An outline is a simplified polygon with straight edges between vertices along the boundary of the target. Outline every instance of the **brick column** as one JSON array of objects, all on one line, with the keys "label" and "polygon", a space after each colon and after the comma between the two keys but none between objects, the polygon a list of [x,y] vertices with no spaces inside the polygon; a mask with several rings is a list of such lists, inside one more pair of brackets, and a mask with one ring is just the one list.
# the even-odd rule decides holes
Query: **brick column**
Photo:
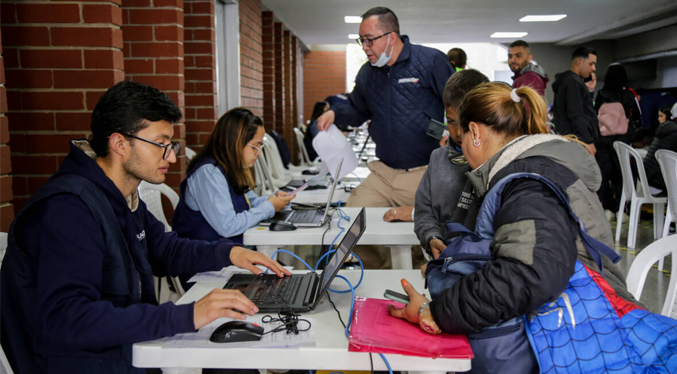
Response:
[{"label": "brick column", "polygon": [[[292,35],[291,40],[291,97],[292,101],[291,116],[291,127],[297,127],[300,122],[299,116],[298,89],[298,61],[299,53],[298,38]],[[298,147],[295,141],[293,141],[294,137],[293,129],[290,129],[292,138],[290,138],[285,135],[285,139],[290,139],[287,142],[292,156],[292,160],[294,163],[298,163]]]},{"label": "brick column", "polygon": [[267,131],[273,129],[276,117],[276,101],[275,86],[276,66],[274,30],[274,16],[273,12],[264,11],[261,18],[262,22],[262,41],[263,83],[263,120]]},{"label": "brick column", "polygon": [[241,96],[241,105],[251,110],[256,116],[264,116],[263,70],[262,55],[262,23],[261,0],[241,0],[239,4],[240,36]]},{"label": "brick column", "polygon": [[5,84],[4,60],[2,54],[2,36],[0,30],[0,232],[8,232],[11,222],[14,217],[14,210],[11,201],[13,197],[12,185],[10,149],[7,143],[9,143],[9,135],[8,118],[4,115],[7,111],[7,100]]},{"label": "brick column", "polygon": [[[179,108],[183,110],[185,106],[184,91],[184,62],[183,58],[184,50],[184,32],[183,28],[184,18],[182,0],[122,0],[124,45],[124,59],[126,79],[140,82],[154,87],[168,94]],[[185,157],[182,152],[175,164],[171,165],[165,183],[177,189],[185,175],[186,165]],[[185,127],[183,123],[178,123],[174,129],[174,139],[181,142],[185,147]]]},{"label": "brick column", "polygon": [[186,0],[184,4],[185,8],[185,59],[186,65],[185,69],[186,87],[186,145],[199,153],[214,127],[218,113],[217,103],[215,39],[214,6],[214,0]]},{"label": "brick column", "polygon": [[285,100],[283,116],[284,118],[284,126],[282,134],[286,139],[295,139],[294,136],[293,128],[295,124],[293,120],[293,108],[295,104],[295,98],[292,91],[292,78],[293,74],[292,59],[292,47],[291,40],[292,36],[290,30],[284,30],[283,34],[284,72],[284,79],[283,88]]},{"label": "brick column", "polygon": [[284,47],[284,25],[279,22],[274,22],[274,53],[275,75],[275,114],[273,129],[280,134],[284,134],[285,115],[286,99],[284,87],[285,83],[285,61],[287,57],[287,54]]},{"label": "brick column", "polygon": [[17,212],[29,197],[56,171],[69,150],[69,139],[88,137],[92,110],[101,95],[106,89],[124,78],[122,51],[122,20],[119,0],[90,2],[48,3],[41,1],[20,1],[6,0],[1,3],[2,29],[7,93],[10,140],[13,178],[13,203]]},{"label": "brick column", "polygon": [[313,108],[315,103],[322,100],[331,95],[345,92],[346,82],[346,56],[345,52],[317,51],[312,51],[304,54],[303,62],[304,80],[303,84],[304,96],[304,118],[309,119],[312,114]]}]

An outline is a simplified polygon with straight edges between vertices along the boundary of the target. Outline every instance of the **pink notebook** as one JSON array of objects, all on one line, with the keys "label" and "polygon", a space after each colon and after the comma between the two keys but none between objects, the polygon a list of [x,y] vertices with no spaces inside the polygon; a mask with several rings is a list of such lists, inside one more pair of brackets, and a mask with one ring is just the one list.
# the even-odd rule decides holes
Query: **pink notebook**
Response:
[{"label": "pink notebook", "polygon": [[349,342],[349,351],[358,352],[364,352],[387,353],[435,358],[472,358],[474,357],[466,335],[451,335],[443,333],[439,335],[432,335],[425,332],[415,325],[407,321],[390,316],[388,309],[388,304],[392,304],[397,307],[404,307],[402,303],[386,300],[356,297],[355,302],[355,308],[351,326]]}]

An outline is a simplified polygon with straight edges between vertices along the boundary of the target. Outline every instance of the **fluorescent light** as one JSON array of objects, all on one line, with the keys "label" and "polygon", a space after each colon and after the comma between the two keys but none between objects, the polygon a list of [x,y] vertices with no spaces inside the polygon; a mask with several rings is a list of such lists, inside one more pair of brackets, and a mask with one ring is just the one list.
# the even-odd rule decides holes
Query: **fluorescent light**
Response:
[{"label": "fluorescent light", "polygon": [[528,35],[528,33],[526,32],[496,32],[492,34],[489,36],[492,38],[519,38]]},{"label": "fluorescent light", "polygon": [[346,16],[344,17],[345,23],[361,23],[362,19],[362,17],[358,16]]},{"label": "fluorescent light", "polygon": [[528,15],[524,17],[519,20],[521,22],[551,22],[558,21],[566,17],[568,15],[564,14],[559,14],[555,15]]},{"label": "fluorescent light", "polygon": [[360,38],[359,34],[350,34],[349,33],[348,38],[354,40]]}]

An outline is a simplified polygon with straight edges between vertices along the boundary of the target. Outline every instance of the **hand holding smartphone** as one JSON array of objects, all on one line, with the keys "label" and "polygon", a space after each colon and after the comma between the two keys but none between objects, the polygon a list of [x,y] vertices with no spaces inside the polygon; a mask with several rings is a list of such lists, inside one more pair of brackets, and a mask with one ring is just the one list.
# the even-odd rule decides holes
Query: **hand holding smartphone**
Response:
[{"label": "hand holding smartphone", "polygon": [[384,297],[391,300],[399,302],[405,304],[405,305],[409,303],[410,301],[409,297],[405,294],[400,293],[390,290],[387,289],[384,293]]},{"label": "hand holding smartphone", "polygon": [[298,194],[297,193],[302,191],[308,187],[308,183],[306,183],[304,184],[288,194],[291,196],[292,195]]}]

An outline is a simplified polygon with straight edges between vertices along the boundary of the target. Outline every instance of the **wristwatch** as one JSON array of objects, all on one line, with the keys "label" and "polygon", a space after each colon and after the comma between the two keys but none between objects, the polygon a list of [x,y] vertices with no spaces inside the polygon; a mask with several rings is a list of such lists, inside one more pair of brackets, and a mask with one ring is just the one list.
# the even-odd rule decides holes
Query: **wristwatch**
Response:
[{"label": "wristwatch", "polygon": [[425,301],[419,308],[418,314],[419,318],[419,325],[421,329],[430,334],[440,334],[442,331],[434,320],[429,305],[431,301]]}]

